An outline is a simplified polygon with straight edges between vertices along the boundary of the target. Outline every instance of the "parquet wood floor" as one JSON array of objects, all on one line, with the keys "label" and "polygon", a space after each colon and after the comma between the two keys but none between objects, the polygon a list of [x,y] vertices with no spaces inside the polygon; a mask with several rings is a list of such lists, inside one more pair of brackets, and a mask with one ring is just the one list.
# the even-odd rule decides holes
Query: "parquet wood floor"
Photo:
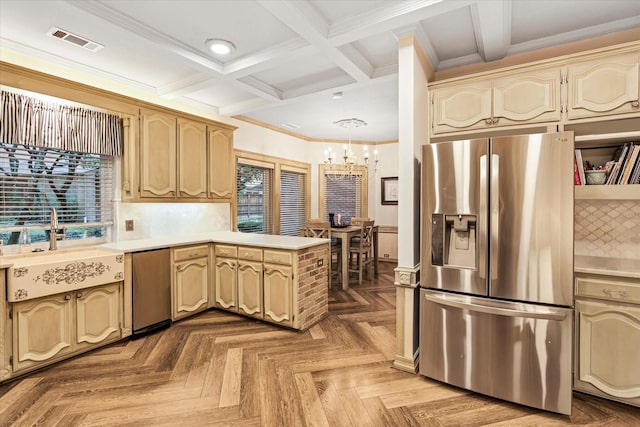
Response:
[{"label": "parquet wood floor", "polygon": [[564,425],[609,426],[640,425],[640,409],[576,393],[571,417],[552,414],[479,395],[392,368],[395,351],[395,290],[393,284],[393,265],[382,262],[380,275],[374,280],[355,285],[345,292],[335,287],[330,293],[330,315],[308,331],[296,332],[215,310],[173,324],[170,328],[139,339],[124,341],[48,368],[24,378],[0,385],[0,426],[96,426],[101,425],[134,426],[301,426],[547,426]]}]

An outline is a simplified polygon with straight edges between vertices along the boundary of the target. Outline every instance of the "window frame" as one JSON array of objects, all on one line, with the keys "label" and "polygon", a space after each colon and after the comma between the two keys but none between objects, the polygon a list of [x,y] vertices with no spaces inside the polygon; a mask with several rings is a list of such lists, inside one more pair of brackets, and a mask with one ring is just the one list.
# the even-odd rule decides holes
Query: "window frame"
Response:
[{"label": "window frame", "polygon": [[[267,168],[271,168],[273,171],[272,206],[270,206],[272,214],[273,234],[280,235],[280,186],[281,170],[287,170],[297,172],[305,175],[305,199],[304,203],[307,217],[310,213],[311,169],[311,164],[307,163],[238,149],[234,149],[234,171],[237,171],[238,164],[244,164]],[[236,181],[233,187],[233,195],[231,211],[232,215],[231,222],[232,230],[237,231],[237,176]]]}]

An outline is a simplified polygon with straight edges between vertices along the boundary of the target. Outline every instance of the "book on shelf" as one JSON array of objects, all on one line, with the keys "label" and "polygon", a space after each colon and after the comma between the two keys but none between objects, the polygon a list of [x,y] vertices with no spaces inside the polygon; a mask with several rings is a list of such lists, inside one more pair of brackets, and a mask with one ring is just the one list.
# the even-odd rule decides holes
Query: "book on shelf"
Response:
[{"label": "book on shelf", "polygon": [[[576,185],[586,185],[585,175],[584,170],[584,162],[582,157],[582,153],[581,149],[575,149],[575,153],[574,157],[576,166],[577,166],[577,170],[579,179],[579,183],[576,183]],[[575,176],[574,178],[574,183],[575,181]]]},{"label": "book on shelf", "polygon": [[579,170],[577,159],[577,155],[575,153],[574,155],[574,185],[581,185],[580,175]]},{"label": "book on shelf", "polygon": [[620,170],[622,166],[622,163],[625,158],[626,154],[628,150],[628,144],[630,143],[626,143],[619,147],[614,154],[613,159],[616,162],[610,173],[610,174],[606,182],[607,185],[612,185],[617,183],[620,174]]},{"label": "book on shelf", "polygon": [[636,162],[636,164],[632,173],[632,175],[629,182],[631,184],[640,184],[640,155]]},{"label": "book on shelf", "polygon": [[620,184],[630,184],[634,182],[632,180],[630,183],[630,178],[632,174],[634,168],[638,162],[638,155],[640,151],[640,144],[633,144],[628,152],[626,165],[625,165]]}]

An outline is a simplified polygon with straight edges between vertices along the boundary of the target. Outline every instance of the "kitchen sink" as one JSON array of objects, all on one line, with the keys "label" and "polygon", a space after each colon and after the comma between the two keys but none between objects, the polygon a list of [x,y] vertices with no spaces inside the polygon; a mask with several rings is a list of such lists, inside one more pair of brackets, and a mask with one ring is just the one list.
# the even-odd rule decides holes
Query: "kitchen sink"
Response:
[{"label": "kitchen sink", "polygon": [[124,280],[124,253],[92,247],[41,252],[37,253],[21,254],[3,256],[2,260],[10,265],[7,276],[7,298],[10,303],[55,294]]}]

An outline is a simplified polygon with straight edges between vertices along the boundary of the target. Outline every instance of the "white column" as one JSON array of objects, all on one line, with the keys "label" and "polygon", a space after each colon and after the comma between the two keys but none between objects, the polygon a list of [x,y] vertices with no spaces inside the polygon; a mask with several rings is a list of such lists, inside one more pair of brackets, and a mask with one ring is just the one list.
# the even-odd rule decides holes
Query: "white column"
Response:
[{"label": "white column", "polygon": [[416,372],[418,367],[419,285],[420,257],[420,172],[421,146],[428,143],[429,103],[427,89],[427,81],[433,75],[433,71],[413,35],[399,37],[399,131],[398,164],[399,193],[398,198],[398,265],[395,271],[396,299],[396,329],[397,351],[393,366],[399,369]]}]

